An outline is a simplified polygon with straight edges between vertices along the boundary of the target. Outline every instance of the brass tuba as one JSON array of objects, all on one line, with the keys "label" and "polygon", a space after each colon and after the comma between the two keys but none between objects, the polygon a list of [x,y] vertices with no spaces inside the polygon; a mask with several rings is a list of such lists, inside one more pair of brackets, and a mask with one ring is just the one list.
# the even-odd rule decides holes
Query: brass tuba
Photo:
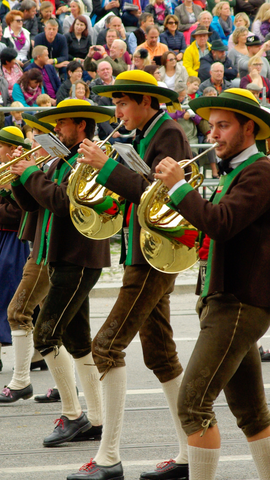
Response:
[{"label": "brass tuba", "polygon": [[[109,238],[115,234],[122,228],[123,216],[123,209],[121,208],[124,203],[124,199],[113,192],[97,183],[95,178],[99,175],[99,170],[87,164],[78,164],[69,177],[67,192],[70,202],[70,213],[71,219],[76,229],[83,235],[89,238],[99,240]],[[112,157],[115,151],[107,140],[125,123],[122,120],[118,125],[104,141],[96,143],[101,148],[105,148],[106,155]]]},{"label": "brass tuba", "polygon": [[[152,267],[161,272],[174,274],[189,268],[197,262],[199,245],[198,240],[198,230],[186,220],[176,211],[167,206],[170,199],[168,195],[168,188],[163,184],[161,180],[155,180],[151,186],[147,187],[141,198],[137,213],[139,223],[141,227],[140,240],[141,250],[146,260]],[[196,160],[217,146],[217,142],[208,149],[191,160],[183,160],[178,163],[183,169],[192,168],[185,174],[190,176],[189,182],[196,190],[203,183],[203,176],[199,171]]]}]

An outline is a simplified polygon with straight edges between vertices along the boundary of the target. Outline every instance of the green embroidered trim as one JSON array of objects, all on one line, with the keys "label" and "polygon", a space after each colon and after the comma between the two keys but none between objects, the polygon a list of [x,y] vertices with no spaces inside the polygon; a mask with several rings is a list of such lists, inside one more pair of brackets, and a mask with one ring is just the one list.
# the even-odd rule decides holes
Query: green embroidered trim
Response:
[{"label": "green embroidered trim", "polygon": [[20,177],[20,182],[24,185],[29,177],[31,176],[31,174],[37,171],[39,171],[39,168],[36,166],[31,166],[27,168]]},{"label": "green embroidered trim", "polygon": [[111,174],[116,167],[118,163],[119,162],[117,162],[111,158],[110,157],[100,171],[96,179],[96,182],[104,186],[106,183]]},{"label": "green embroidered trim", "polygon": [[185,197],[190,191],[193,191],[193,189],[191,185],[187,183],[185,183],[172,193],[171,197],[170,197],[173,203],[177,206]]},{"label": "green embroidered trim", "polygon": [[18,179],[11,183],[11,185],[15,187],[21,185],[21,182],[19,177]]},{"label": "green embroidered trim", "polygon": [[130,266],[131,264],[132,266],[132,247],[133,241],[132,243],[133,235],[133,230],[134,212],[134,203],[132,206],[129,224],[129,228],[128,245],[128,249],[125,264]]},{"label": "green embroidered trim", "polygon": [[29,212],[25,212],[25,213],[21,227],[21,228],[18,234],[18,238],[21,239],[22,237],[22,236],[25,226],[28,216]]}]

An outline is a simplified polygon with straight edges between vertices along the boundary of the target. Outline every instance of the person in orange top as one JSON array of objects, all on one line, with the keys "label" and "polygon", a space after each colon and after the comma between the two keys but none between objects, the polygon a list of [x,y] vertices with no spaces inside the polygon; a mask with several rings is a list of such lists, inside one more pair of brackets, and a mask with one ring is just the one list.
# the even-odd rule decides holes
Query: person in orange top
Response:
[{"label": "person in orange top", "polygon": [[146,41],[137,47],[137,49],[145,48],[149,52],[151,60],[153,60],[155,56],[156,57],[161,57],[164,52],[168,51],[168,46],[158,41],[159,37],[159,31],[158,27],[151,25],[146,28]]}]

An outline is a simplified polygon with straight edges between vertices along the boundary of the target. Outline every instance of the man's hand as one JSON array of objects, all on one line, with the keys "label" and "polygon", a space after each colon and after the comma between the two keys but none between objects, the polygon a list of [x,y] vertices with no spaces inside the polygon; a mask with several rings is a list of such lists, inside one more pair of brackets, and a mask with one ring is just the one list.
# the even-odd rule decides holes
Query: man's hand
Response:
[{"label": "man's hand", "polygon": [[120,8],[120,4],[118,0],[114,0],[110,1],[107,5],[105,5],[104,9],[108,11],[109,10],[113,9],[114,8]]},{"label": "man's hand", "polygon": [[184,178],[184,171],[176,161],[170,157],[165,157],[156,167],[156,169],[155,178],[158,179],[162,180],[165,185],[170,189],[177,183],[181,180],[185,179]]},{"label": "man's hand", "polygon": [[63,61],[63,62],[55,64],[54,66],[59,69],[63,67],[67,67],[67,66],[69,63],[69,61]]},{"label": "man's hand", "polygon": [[15,174],[21,176],[26,169],[31,166],[35,166],[35,161],[32,159],[28,161],[26,160],[22,160],[10,167],[10,171]]},{"label": "man's hand", "polygon": [[84,139],[82,143],[80,145],[78,151],[78,153],[83,154],[83,157],[79,158],[78,161],[80,163],[85,163],[91,165],[91,166],[100,170],[105,164],[107,161],[109,157],[97,146],[95,142],[92,142],[88,139]]}]

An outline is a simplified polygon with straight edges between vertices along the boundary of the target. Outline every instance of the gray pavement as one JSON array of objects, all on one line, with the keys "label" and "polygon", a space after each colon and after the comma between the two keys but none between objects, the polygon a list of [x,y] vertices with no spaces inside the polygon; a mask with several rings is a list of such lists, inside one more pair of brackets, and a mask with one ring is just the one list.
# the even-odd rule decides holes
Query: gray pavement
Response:
[{"label": "gray pavement", "polygon": [[[42,439],[54,429],[54,420],[60,417],[60,403],[48,404],[37,404],[33,399],[21,400],[9,406],[0,406],[0,423],[1,427],[0,446],[0,480],[65,480],[68,474],[77,471],[80,466],[94,456],[99,442],[67,443],[60,447],[48,449],[42,446]],[[125,480],[137,480],[141,472],[152,468],[157,462],[174,457],[177,453],[177,439],[163,393],[156,378],[143,364],[140,342],[137,336],[126,351],[128,382],[124,423],[120,449],[125,472]],[[221,459],[218,470],[217,480],[256,480],[258,476],[243,435],[238,429],[226,403],[225,397],[222,393],[215,404],[222,437]],[[179,276],[176,291],[171,297],[171,318],[181,363],[185,367],[195,343],[199,328],[198,320],[194,310],[197,297],[193,294],[197,267],[193,267],[193,271]],[[122,273],[116,266],[115,273],[105,272],[99,284],[92,293],[90,298],[91,312],[91,324],[93,335],[98,331],[114,303]],[[54,385],[49,372],[36,371],[31,373],[34,395],[44,393]],[[0,376],[1,388],[9,382],[12,374],[12,347],[2,348],[3,370]],[[267,399],[270,402],[270,363],[262,365]],[[267,333],[263,341],[264,348],[270,348],[270,337]],[[81,407],[86,408],[85,401],[79,381]]]}]

